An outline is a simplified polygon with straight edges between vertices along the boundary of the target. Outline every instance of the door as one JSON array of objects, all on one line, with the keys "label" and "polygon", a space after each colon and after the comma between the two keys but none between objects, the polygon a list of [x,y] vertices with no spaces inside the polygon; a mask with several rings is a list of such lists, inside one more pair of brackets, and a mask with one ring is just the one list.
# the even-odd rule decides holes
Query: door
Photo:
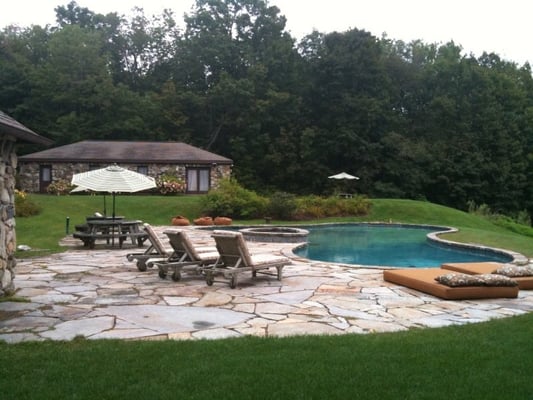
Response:
[{"label": "door", "polygon": [[46,193],[48,187],[52,181],[52,167],[49,165],[41,165],[40,167],[39,180],[39,191],[42,193]]}]

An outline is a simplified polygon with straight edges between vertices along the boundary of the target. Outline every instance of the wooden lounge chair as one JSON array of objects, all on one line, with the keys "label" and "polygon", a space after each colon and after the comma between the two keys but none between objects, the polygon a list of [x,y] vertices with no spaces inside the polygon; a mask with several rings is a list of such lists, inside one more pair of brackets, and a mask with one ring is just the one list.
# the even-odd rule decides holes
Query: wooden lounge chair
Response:
[{"label": "wooden lounge chair", "polygon": [[173,251],[174,256],[172,260],[163,260],[157,261],[153,264],[159,268],[159,275],[163,280],[167,275],[170,270],[174,270],[171,277],[175,281],[181,280],[181,271],[184,270],[191,272],[192,271],[197,273],[201,271],[201,267],[215,263],[219,256],[216,248],[212,246],[195,247],[190,240],[185,230],[172,229],[164,231],[168,238]]},{"label": "wooden lounge chair", "polygon": [[205,268],[206,282],[210,287],[214,282],[214,276],[218,274],[223,274],[225,278],[229,280],[230,287],[234,289],[237,285],[238,275],[251,270],[253,277],[256,277],[257,271],[272,268],[277,268],[277,279],[281,281],[282,277],[282,270],[285,265],[290,264],[290,260],[286,257],[269,254],[250,254],[249,250],[241,232],[215,230],[212,235],[215,240],[218,251],[220,256],[215,265],[210,268]]},{"label": "wooden lounge chair", "polygon": [[446,274],[446,272],[438,268],[412,268],[408,269],[399,269],[383,270],[383,276],[384,280],[426,293],[430,294],[437,297],[448,300],[474,299],[491,298],[516,298],[519,291],[518,286],[473,286],[451,287],[440,283],[435,280],[436,277]]},{"label": "wooden lounge chair", "polygon": [[142,226],[148,236],[148,240],[150,244],[144,253],[135,253],[127,254],[127,258],[129,262],[136,260],[136,264],[139,271],[146,271],[148,266],[152,267],[152,263],[147,260],[171,260],[175,257],[174,252],[171,247],[165,246],[151,226],[147,222]]},{"label": "wooden lounge chair", "polygon": [[[469,274],[488,274],[492,273],[497,269],[503,266],[505,264],[494,262],[473,262],[471,263],[446,263],[441,265],[441,269],[452,271],[464,273]],[[524,276],[520,277],[512,277],[518,284],[519,289],[524,290],[529,290],[533,289],[533,276]]]}]

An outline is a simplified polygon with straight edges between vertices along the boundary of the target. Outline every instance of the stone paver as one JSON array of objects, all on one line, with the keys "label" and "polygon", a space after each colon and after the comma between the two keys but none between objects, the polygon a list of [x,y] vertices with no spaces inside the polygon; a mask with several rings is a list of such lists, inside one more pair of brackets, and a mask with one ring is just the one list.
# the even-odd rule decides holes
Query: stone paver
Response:
[{"label": "stone paver", "polygon": [[[455,301],[444,301],[429,295],[383,281],[381,270],[311,261],[292,255],[292,244],[248,242],[252,253],[269,252],[291,256],[292,264],[284,268],[283,281],[277,282],[274,269],[269,275],[259,274],[256,279],[246,274],[239,276],[239,285],[235,290],[220,279],[208,287],[201,276],[184,274],[180,282],[160,278],[155,268],[141,273],[134,263],[127,261],[126,254],[144,251],[136,248],[110,249],[100,244],[92,251],[76,245],[64,253],[33,259],[19,260],[16,270],[16,297],[23,298],[28,302],[0,302],[0,339],[9,343],[45,340],[71,340],[77,337],[93,339],[137,339],[164,340],[216,339],[251,335],[265,337],[310,334],[331,335],[378,332],[394,332],[414,328],[427,328],[478,322],[517,315],[533,311],[533,291],[520,291],[518,299],[502,299]],[[198,245],[214,245],[209,231],[190,228],[190,237]],[[155,227],[164,240],[162,231],[169,227]]]}]

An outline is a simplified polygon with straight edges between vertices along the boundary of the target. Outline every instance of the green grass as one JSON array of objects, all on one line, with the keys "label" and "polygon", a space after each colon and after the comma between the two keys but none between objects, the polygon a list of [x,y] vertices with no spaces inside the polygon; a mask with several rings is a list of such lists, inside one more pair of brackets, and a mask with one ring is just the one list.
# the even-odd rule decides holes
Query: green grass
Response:
[{"label": "green grass", "polygon": [[0,362],[3,367],[0,382],[3,399],[167,399],[441,399],[531,399],[533,395],[533,356],[533,314],[478,324],[384,334],[274,338],[264,339],[251,337],[210,341],[109,341],[37,342],[12,345],[0,344]]},{"label": "green grass", "polygon": [[[391,399],[533,399],[533,313],[522,316],[469,325],[386,334],[354,335],[262,339],[251,337],[211,341],[109,341],[35,342],[10,345],[0,342],[0,398],[9,400],[65,398],[70,399],[178,399]],[[379,200],[373,200],[373,211],[368,217],[335,219],[341,221],[384,221],[446,225],[460,228],[460,233],[452,235],[452,239],[491,244],[532,255],[532,238],[501,227],[484,218],[428,203],[400,200]],[[43,207],[42,215],[17,219],[18,242],[42,249],[58,250],[57,240],[65,235],[65,218],[69,215],[72,225],[83,222],[85,216],[102,210],[102,198],[87,196],[52,197],[33,195],[33,199]],[[200,215],[198,197],[121,196],[117,198],[117,212],[129,218],[138,218],[156,225],[169,223],[171,217],[180,214],[192,219]]]},{"label": "green grass", "polygon": [[[69,232],[73,233],[75,225],[84,223],[86,217],[97,212],[103,213],[104,207],[104,196],[100,195],[88,196],[84,195],[56,196],[31,194],[27,197],[42,207],[42,212],[36,216],[21,218],[17,218],[17,243],[28,245],[36,250],[29,253],[21,253],[16,256],[38,255],[63,251],[66,249],[59,247],[58,241],[66,235],[66,220],[69,219]],[[122,215],[131,219],[139,219],[154,225],[169,225],[172,217],[178,215],[184,215],[191,219],[200,216],[199,196],[151,196],[117,195],[115,201],[116,215]],[[106,196],[107,215],[112,215],[112,196]]]},{"label": "green grass", "polygon": [[[470,243],[475,243],[517,251],[529,257],[533,257],[533,237],[524,235],[496,224],[485,218],[446,207],[420,201],[389,199],[373,199],[371,213],[365,217],[353,218],[335,218],[312,221],[312,223],[319,222],[379,221],[388,222],[430,224],[452,226],[460,229],[459,233],[446,235],[446,239]],[[39,204],[43,210],[38,216],[17,219],[17,244],[25,244],[39,251],[16,254],[20,257],[64,251],[57,243],[66,233],[66,218],[70,220],[70,233],[74,230],[74,225],[83,223],[87,215],[103,211],[103,196],[65,196],[29,195],[29,198]],[[192,220],[201,216],[200,196],[155,196],[121,195],[116,197],[116,213],[132,219],[139,219],[154,225],[169,225],[173,216],[182,215]],[[264,219],[250,221],[235,221],[235,223],[250,224],[264,223]],[[110,216],[112,207],[111,197],[107,196],[107,211]],[[273,224],[294,224],[294,221],[272,221]],[[304,221],[307,225],[311,221]]]}]

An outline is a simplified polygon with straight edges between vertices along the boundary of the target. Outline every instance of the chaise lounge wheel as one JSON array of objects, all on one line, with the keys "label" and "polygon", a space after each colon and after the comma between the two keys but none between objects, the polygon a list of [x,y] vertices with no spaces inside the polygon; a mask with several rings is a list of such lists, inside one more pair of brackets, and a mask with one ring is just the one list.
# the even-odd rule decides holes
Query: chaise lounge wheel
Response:
[{"label": "chaise lounge wheel", "polygon": [[232,289],[236,288],[237,284],[237,275],[235,274],[231,276],[230,281],[230,288]]},{"label": "chaise lounge wheel", "polygon": [[138,260],[137,263],[137,267],[139,271],[144,272],[147,270],[147,266],[145,261],[143,260]]},{"label": "chaise lounge wheel", "polygon": [[212,272],[210,271],[206,271],[206,282],[208,286],[212,286],[214,282],[214,277]]},{"label": "chaise lounge wheel", "polygon": [[132,262],[133,260],[134,259],[132,254],[128,254],[126,257],[129,262]]},{"label": "chaise lounge wheel", "polygon": [[171,277],[172,277],[172,280],[176,282],[181,280],[181,273],[178,271],[174,271]]},{"label": "chaise lounge wheel", "polygon": [[160,269],[158,273],[158,274],[161,279],[165,279],[167,274],[165,270],[161,269]]}]

